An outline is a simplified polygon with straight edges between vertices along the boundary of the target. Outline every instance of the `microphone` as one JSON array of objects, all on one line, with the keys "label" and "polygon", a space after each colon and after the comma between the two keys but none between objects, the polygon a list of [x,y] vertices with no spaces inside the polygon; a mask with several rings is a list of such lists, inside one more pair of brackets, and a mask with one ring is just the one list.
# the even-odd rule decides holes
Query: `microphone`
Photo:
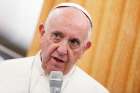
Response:
[{"label": "microphone", "polygon": [[49,81],[50,89],[50,93],[60,93],[61,91],[62,84],[63,80],[63,73],[60,71],[51,71],[50,75],[49,76]]}]

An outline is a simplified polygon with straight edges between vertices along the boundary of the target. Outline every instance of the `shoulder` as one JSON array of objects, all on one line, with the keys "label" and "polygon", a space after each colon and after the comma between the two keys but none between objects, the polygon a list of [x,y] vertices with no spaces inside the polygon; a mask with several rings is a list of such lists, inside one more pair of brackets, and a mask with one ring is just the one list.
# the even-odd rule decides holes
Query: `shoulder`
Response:
[{"label": "shoulder", "polygon": [[31,59],[35,56],[30,56],[32,57],[28,57],[18,58],[5,60],[0,61],[0,64],[4,62],[8,62],[21,61]]},{"label": "shoulder", "polygon": [[76,80],[80,81],[77,83],[80,83],[81,86],[85,88],[87,87],[87,89],[88,89],[97,93],[109,93],[107,89],[97,81],[95,79],[88,75],[88,74],[78,67],[76,67],[76,70],[74,74],[75,76],[75,80]]},{"label": "shoulder", "polygon": [[15,72],[25,69],[26,72],[26,68],[28,70],[30,68],[33,61],[34,57],[26,57],[24,58],[20,58],[7,60],[0,62],[0,73],[1,71],[4,72],[9,72],[14,71]]},{"label": "shoulder", "polygon": [[6,65],[10,65],[15,64],[13,65],[18,64],[22,64],[30,62],[34,57],[34,56],[30,57],[26,57],[22,58],[11,59],[5,60],[0,62],[0,66],[3,65],[3,66]]},{"label": "shoulder", "polygon": [[[28,57],[24,58],[12,59],[0,62],[0,83],[1,81],[0,86],[0,91],[3,91],[5,93],[11,93],[9,92],[16,93],[20,93],[21,91],[24,92],[22,91],[27,91],[28,87],[27,89],[29,83],[29,79],[31,72],[31,68],[33,61],[34,57]],[[18,85],[18,90],[17,88]]]}]

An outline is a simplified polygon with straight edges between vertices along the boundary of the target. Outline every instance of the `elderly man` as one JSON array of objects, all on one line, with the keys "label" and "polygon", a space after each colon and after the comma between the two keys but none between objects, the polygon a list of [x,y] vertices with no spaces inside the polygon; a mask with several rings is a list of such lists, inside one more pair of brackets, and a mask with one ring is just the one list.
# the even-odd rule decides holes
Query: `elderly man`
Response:
[{"label": "elderly man", "polygon": [[[80,6],[76,4],[70,3],[62,3],[64,4],[60,4],[53,9],[50,13],[45,24],[41,25],[40,26],[41,41],[40,42],[41,46],[41,50],[36,56],[24,58],[9,60],[5,62],[2,62],[0,66],[0,92],[3,93],[50,93],[51,88],[50,87],[50,73],[56,71],[61,72],[65,75],[62,78],[63,84],[62,82],[61,91],[51,91],[51,93],[60,93],[58,92],[65,93],[108,93],[108,91],[101,85],[95,80],[88,75],[78,67],[75,64],[77,61],[86,50],[91,46],[91,42],[89,41],[90,33],[92,26],[91,18],[90,17],[88,13]],[[54,75],[54,77],[59,77],[56,75],[58,74]],[[57,85],[57,81],[53,86]]]}]

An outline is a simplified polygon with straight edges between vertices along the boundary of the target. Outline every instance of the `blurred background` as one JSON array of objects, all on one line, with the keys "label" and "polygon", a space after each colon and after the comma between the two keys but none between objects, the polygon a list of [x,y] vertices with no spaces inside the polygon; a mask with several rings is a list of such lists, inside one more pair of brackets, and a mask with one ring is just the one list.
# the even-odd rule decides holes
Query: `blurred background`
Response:
[{"label": "blurred background", "polygon": [[38,29],[38,25],[44,22],[48,14],[52,7],[59,3],[66,2],[72,2],[77,3],[84,7],[88,10],[91,15],[94,24],[92,34],[92,38],[91,38],[93,46],[84,54],[83,58],[79,60],[78,65],[84,70],[91,76],[102,84],[112,93],[140,93],[140,0],[11,0],[0,0],[0,56],[1,54],[0,60],[35,55],[40,48],[39,43],[40,38]]},{"label": "blurred background", "polygon": [[0,0],[0,60],[3,59],[8,59],[20,57],[26,56],[27,51],[32,42],[33,37],[35,32],[35,28],[37,24],[40,15],[41,7],[42,9],[43,0],[7,0]]}]

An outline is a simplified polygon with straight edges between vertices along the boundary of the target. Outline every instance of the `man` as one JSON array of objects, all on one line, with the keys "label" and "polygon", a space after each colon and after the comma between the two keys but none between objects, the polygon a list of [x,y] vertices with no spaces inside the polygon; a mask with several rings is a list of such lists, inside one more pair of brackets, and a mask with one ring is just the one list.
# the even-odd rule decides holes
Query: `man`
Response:
[{"label": "man", "polygon": [[108,91],[101,85],[95,80],[88,75],[78,67],[75,64],[77,61],[86,50],[91,46],[91,42],[89,41],[90,33],[92,26],[92,24],[91,19],[88,13],[80,6],[76,4],[70,3],[64,3],[55,7],[50,13],[45,24],[41,25],[40,26],[41,41],[40,42],[41,46],[41,50],[36,56],[25,58],[9,60],[6,62],[1,63],[0,68],[0,92],[5,93],[50,93],[49,80],[49,76],[52,71],[60,71],[64,74],[62,87],[61,88],[61,93],[108,93]]}]

